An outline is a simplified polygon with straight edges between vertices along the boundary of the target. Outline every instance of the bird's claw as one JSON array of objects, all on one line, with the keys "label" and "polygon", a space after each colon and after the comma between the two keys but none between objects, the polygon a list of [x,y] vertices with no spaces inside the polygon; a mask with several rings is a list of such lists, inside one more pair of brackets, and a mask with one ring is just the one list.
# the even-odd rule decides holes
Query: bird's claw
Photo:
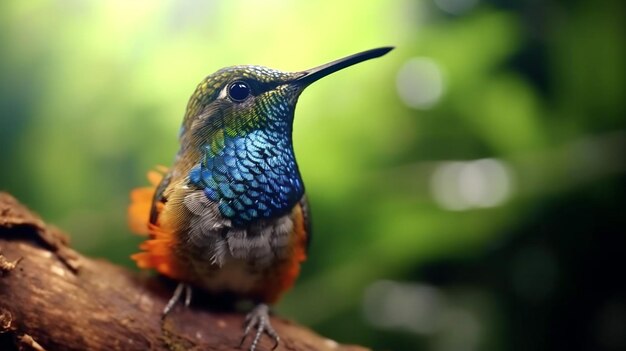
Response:
[{"label": "bird's claw", "polygon": [[270,323],[269,314],[269,307],[264,304],[258,304],[252,311],[248,313],[245,319],[245,325],[244,334],[241,340],[239,347],[241,347],[249,334],[254,329],[256,329],[253,340],[248,351],[255,351],[262,335],[265,333],[273,339],[275,343],[272,349],[273,350],[277,348],[280,342],[280,338]]},{"label": "bird's claw", "polygon": [[180,299],[184,289],[185,292],[185,298],[184,303],[187,308],[190,304],[192,296],[192,291],[191,286],[184,283],[179,283],[174,292],[172,296],[166,305],[162,313],[162,319],[166,317]]}]

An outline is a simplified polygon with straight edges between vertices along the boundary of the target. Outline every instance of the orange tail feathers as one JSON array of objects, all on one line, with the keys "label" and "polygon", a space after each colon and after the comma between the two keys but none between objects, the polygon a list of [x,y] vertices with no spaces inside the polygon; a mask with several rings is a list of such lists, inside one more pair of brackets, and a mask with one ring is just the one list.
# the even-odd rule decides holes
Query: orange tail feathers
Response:
[{"label": "orange tail feathers", "polygon": [[156,170],[148,172],[147,177],[152,186],[133,189],[130,194],[131,202],[128,209],[128,219],[130,230],[137,234],[146,235],[150,234],[149,225],[149,219],[152,202],[156,189],[167,169],[162,166],[157,166]]},{"label": "orange tail feathers", "polygon": [[[179,275],[176,270],[172,255],[172,234],[163,229],[158,217],[156,224],[149,223],[149,220],[152,203],[155,192],[163,177],[163,174],[167,172],[167,168],[159,165],[155,170],[148,172],[147,177],[151,186],[133,189],[130,196],[131,200],[128,210],[128,218],[130,229],[137,234],[150,235],[149,239],[140,244],[140,249],[143,251],[130,256],[140,268],[148,269],[153,268],[160,273],[176,279]],[[156,210],[160,213],[163,207],[163,203],[156,203]]]},{"label": "orange tail feathers", "polygon": [[149,225],[149,228],[152,238],[143,242],[140,246],[141,252],[131,255],[131,259],[135,261],[138,267],[146,269],[154,268],[161,274],[174,278],[179,278],[180,275],[175,267],[172,257],[172,238],[170,234],[160,231],[159,228],[153,225]]}]

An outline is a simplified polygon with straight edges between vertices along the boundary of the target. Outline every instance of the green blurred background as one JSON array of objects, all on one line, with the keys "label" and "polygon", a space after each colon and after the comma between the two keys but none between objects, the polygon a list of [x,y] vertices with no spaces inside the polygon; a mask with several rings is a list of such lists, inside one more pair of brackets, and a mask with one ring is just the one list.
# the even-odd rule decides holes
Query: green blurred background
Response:
[{"label": "green blurred background", "polygon": [[397,48],[388,55],[338,73],[315,84],[299,100],[294,130],[295,147],[312,206],[314,231],[310,257],[294,290],[277,306],[278,311],[337,341],[363,344],[379,350],[626,350],[625,221],[626,157],[624,1],[401,0],[387,1],[122,1],[37,0],[0,2],[0,188],[11,192],[47,219],[69,232],[78,250],[125,265],[141,240],[127,230],[125,214],[130,188],[146,184],[145,172],[158,164],[169,165],[177,148],[177,133],[189,95],[203,77],[222,67],[237,64],[259,64],[286,70],[302,70],[368,48],[394,44]]}]

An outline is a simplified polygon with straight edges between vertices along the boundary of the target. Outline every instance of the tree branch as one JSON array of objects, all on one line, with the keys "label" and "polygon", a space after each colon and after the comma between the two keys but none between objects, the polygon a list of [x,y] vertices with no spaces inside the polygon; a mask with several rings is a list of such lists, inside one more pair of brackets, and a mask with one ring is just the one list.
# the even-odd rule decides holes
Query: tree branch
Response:
[{"label": "tree branch", "polygon": [[[135,273],[105,261],[87,258],[70,249],[66,236],[58,229],[48,225],[8,194],[0,192],[0,350],[125,350],[239,350],[244,316],[240,313],[210,309],[203,305],[186,308],[178,307],[162,321],[161,312],[172,292],[170,284],[161,279]],[[272,323],[281,337],[281,350],[364,351],[361,347],[340,345],[333,341],[319,336],[308,329],[278,317],[272,317]],[[273,345],[273,341],[264,336],[258,349],[269,350]]]}]

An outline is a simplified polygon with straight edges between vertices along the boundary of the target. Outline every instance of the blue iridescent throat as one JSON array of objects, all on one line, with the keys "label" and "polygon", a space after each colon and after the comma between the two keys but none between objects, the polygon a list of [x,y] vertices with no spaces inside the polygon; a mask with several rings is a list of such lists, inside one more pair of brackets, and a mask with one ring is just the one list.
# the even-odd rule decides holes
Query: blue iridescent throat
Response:
[{"label": "blue iridescent throat", "polygon": [[303,196],[304,188],[295,159],[291,139],[291,130],[282,130],[291,127],[281,123],[252,131],[242,136],[225,136],[223,146],[216,154],[209,145],[205,146],[205,156],[200,164],[191,170],[189,176],[190,183],[204,190],[206,197],[218,203],[218,208],[223,216],[230,219],[234,226],[244,227],[257,220],[274,218],[288,213]]}]

